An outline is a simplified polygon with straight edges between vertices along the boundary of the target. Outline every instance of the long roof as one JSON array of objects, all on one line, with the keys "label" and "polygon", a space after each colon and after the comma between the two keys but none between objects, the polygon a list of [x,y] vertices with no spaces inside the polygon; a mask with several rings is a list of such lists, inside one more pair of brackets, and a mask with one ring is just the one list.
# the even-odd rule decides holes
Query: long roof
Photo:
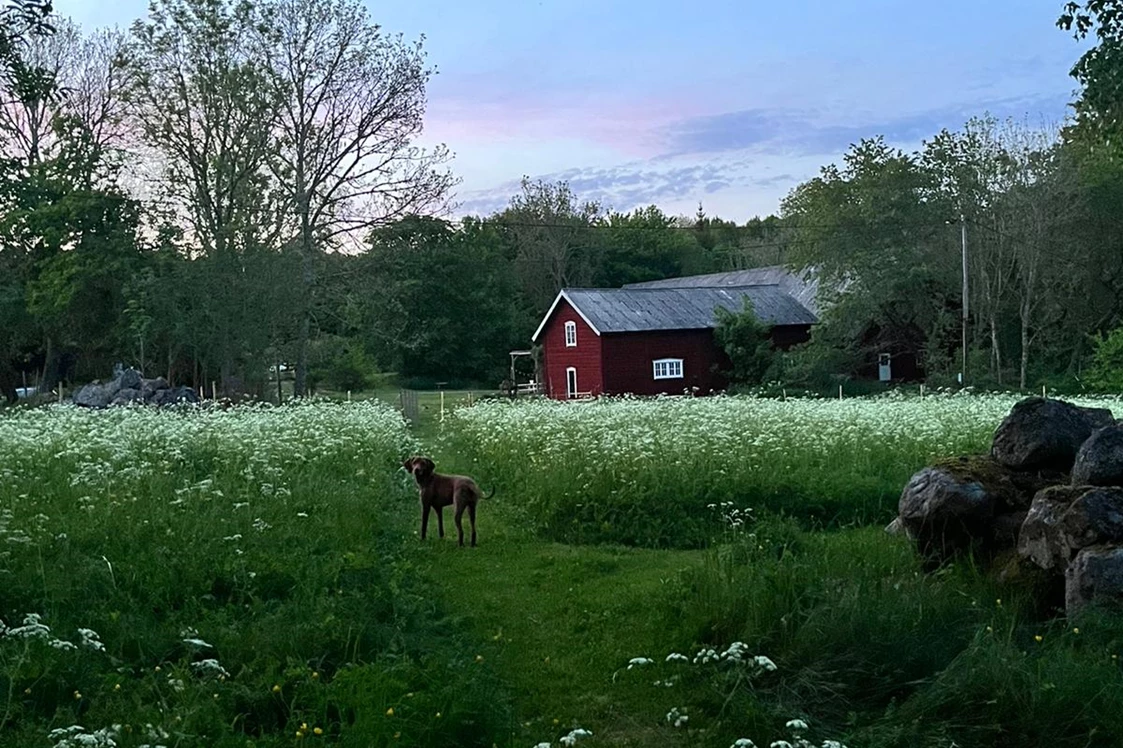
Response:
[{"label": "long roof", "polygon": [[742,310],[745,297],[749,299],[758,318],[771,325],[810,325],[819,321],[813,313],[777,285],[753,285],[738,287],[583,289],[566,289],[560,292],[532,339],[537,340],[559,302],[564,298],[598,334],[609,333],[713,328],[715,324],[715,310],[719,307],[734,311]]},{"label": "long roof", "polygon": [[749,286],[775,285],[791,295],[805,307],[817,315],[819,311],[817,302],[818,280],[813,271],[808,270],[798,273],[781,266],[769,266],[749,269],[683,277],[629,284],[624,289],[662,288],[742,287]]}]

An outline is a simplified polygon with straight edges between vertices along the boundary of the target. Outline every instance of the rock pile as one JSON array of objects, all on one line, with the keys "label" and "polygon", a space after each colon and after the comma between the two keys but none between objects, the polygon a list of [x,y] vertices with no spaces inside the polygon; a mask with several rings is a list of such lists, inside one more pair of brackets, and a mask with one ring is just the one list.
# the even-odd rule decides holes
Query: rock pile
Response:
[{"label": "rock pile", "polygon": [[991,560],[1004,551],[1015,551],[1023,561],[1055,577],[1063,576],[1066,610],[1070,616],[1093,600],[1123,602],[1123,429],[1108,410],[1084,408],[1062,401],[1033,397],[1017,403],[995,432],[990,454],[950,459],[919,471],[906,485],[899,500],[898,517],[887,530],[905,533],[933,568],[970,549]]},{"label": "rock pile", "polygon": [[164,378],[146,379],[136,370],[130,368],[120,372],[109,382],[88,384],[77,391],[71,400],[78,406],[94,408],[133,404],[141,404],[161,406],[183,403],[199,403],[199,397],[192,388],[184,386],[171,386]]}]

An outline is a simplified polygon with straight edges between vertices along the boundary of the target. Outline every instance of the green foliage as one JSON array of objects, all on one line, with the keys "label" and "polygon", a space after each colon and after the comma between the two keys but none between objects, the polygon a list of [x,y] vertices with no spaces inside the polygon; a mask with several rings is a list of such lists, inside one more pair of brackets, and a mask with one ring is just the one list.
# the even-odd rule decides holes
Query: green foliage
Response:
[{"label": "green foliage", "polygon": [[721,307],[715,310],[716,326],[714,330],[714,339],[731,362],[732,368],[728,375],[731,382],[743,385],[756,385],[764,382],[776,358],[771,342],[771,328],[758,319],[750,300],[746,297],[740,312],[733,312]]},{"label": "green foliage", "polygon": [[1091,365],[1087,371],[1085,378],[1088,385],[1098,391],[1109,392],[1123,392],[1123,328],[1118,328],[1105,335],[1099,336],[1094,339],[1094,351]]},{"label": "green foliage", "polygon": [[352,391],[359,392],[372,387],[378,380],[378,370],[373,358],[367,352],[359,341],[329,337],[322,337],[314,341],[309,378],[314,385],[322,383],[338,392]]},{"label": "green foliage", "polygon": [[365,336],[383,369],[397,371],[401,377],[439,381],[480,382],[496,387],[507,369],[509,350],[524,346],[536,321],[521,303],[514,285],[509,250],[493,225],[469,218],[457,226],[438,219],[412,216],[371,234],[371,248],[358,262],[362,283],[381,289],[358,303],[362,328],[355,333]]}]

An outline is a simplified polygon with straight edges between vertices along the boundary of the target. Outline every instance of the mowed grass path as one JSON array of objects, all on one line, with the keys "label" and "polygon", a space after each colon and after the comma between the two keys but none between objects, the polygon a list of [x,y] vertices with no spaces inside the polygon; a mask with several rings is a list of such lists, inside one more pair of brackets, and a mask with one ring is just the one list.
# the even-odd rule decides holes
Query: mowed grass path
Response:
[{"label": "mowed grass path", "polygon": [[683,744],[681,735],[664,726],[663,712],[652,701],[650,679],[613,679],[634,656],[660,657],[666,650],[666,621],[658,601],[664,589],[684,568],[701,563],[701,552],[570,546],[524,538],[485,505],[480,511],[480,544],[476,549],[456,547],[454,533],[442,543],[431,537],[418,565],[440,589],[445,602],[484,643],[483,657],[493,658],[493,666],[515,695],[523,742],[531,746],[542,740],[551,742],[575,727],[593,730],[597,745],[638,746]]},{"label": "mowed grass path", "polygon": [[[519,722],[513,746],[553,742],[573,728],[582,727],[595,733],[589,744],[599,746],[688,746],[688,736],[667,726],[662,709],[652,699],[650,678],[615,678],[634,656],[661,658],[670,644],[663,597],[682,571],[703,564],[703,551],[667,551],[611,546],[574,546],[543,541],[505,519],[504,505],[520,501],[518,496],[501,491],[481,504],[478,518],[479,546],[459,549],[451,512],[446,510],[446,538],[440,542],[430,521],[431,536],[416,555],[418,567],[440,591],[444,603],[481,642],[481,652],[514,695]],[[472,472],[441,438],[436,397],[423,394],[421,415],[413,430],[442,472]],[[446,408],[466,400],[466,393],[446,393]],[[419,526],[419,508],[410,506],[415,533]]]}]

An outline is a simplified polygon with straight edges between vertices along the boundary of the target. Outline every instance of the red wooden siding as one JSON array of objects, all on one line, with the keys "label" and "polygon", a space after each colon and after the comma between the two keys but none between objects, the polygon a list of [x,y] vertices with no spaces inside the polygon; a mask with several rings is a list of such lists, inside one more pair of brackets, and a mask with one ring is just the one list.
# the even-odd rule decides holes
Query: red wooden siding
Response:
[{"label": "red wooden siding", "polygon": [[[680,394],[696,386],[700,395],[726,387],[726,381],[712,369],[724,357],[714,344],[712,329],[615,333],[603,335],[604,357],[604,391],[611,394],[633,393],[637,395]],[[653,361],[665,358],[682,359],[682,379],[654,379]]]},{"label": "red wooden siding", "polygon": [[[580,316],[565,299],[561,299],[543,330],[541,336],[543,351],[543,367],[547,396],[563,400],[567,397],[566,382],[566,369],[572,367],[576,368],[578,391],[597,395],[605,393],[602,378],[602,339]],[[569,321],[575,322],[577,331],[577,347],[565,347],[564,324]]]}]

